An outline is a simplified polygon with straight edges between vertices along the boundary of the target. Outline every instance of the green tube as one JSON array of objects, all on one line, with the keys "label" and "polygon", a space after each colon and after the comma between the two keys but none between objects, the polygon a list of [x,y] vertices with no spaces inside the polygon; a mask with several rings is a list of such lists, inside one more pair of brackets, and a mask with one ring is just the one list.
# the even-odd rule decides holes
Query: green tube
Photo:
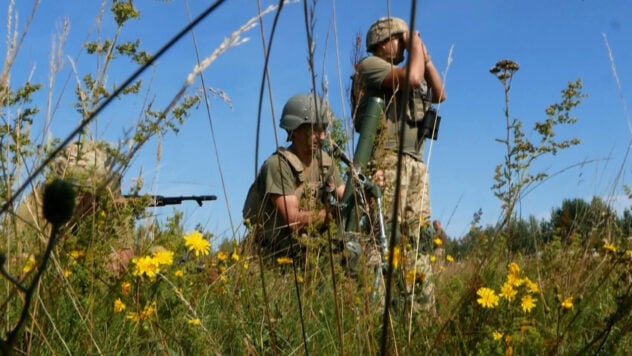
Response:
[{"label": "green tube", "polygon": [[[375,143],[375,139],[380,122],[384,109],[384,100],[378,97],[369,97],[363,116],[360,120],[361,124],[360,133],[353,159],[354,168],[356,172],[362,172],[366,167],[371,157]],[[349,176],[342,199],[343,202],[348,202],[353,193],[354,187],[353,177]]]},{"label": "green tube", "polygon": [[[365,185],[357,181],[361,179],[366,179],[363,175],[363,171],[370,160],[374,149],[377,132],[384,109],[384,101],[380,98],[371,96],[368,100],[361,122],[360,133],[353,160],[353,167],[347,180],[344,193],[341,202],[343,207],[341,212],[345,222],[343,225],[346,231],[355,231],[359,228],[357,212],[354,192],[358,184]],[[359,177],[354,177],[355,173]]]},{"label": "green tube", "polygon": [[368,100],[365,112],[361,120],[361,128],[359,137],[353,159],[355,168],[361,171],[365,168],[371,157],[375,143],[375,139],[380,122],[384,109],[384,100],[378,97],[370,97]]}]

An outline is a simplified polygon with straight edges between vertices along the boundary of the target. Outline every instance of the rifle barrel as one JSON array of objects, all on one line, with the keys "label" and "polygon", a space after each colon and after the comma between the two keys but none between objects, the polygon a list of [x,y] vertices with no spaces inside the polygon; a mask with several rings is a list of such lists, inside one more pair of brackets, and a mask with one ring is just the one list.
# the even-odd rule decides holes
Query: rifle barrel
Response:
[{"label": "rifle barrel", "polygon": [[[181,203],[186,200],[193,200],[197,202],[200,207],[203,201],[209,201],[216,200],[218,196],[212,195],[184,196],[173,196],[151,195],[147,195],[150,199],[149,207],[160,207],[168,205],[177,205]],[[124,195],[124,198],[141,198],[144,196],[136,195]]]}]

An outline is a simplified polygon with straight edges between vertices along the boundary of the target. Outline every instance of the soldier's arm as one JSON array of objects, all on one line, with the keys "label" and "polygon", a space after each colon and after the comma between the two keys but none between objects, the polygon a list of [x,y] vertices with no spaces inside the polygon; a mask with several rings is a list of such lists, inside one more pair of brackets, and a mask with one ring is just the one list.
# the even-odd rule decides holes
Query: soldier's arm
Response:
[{"label": "soldier's arm", "polygon": [[432,90],[432,103],[438,103],[443,102],[447,97],[444,86],[439,73],[430,59],[425,65],[425,79],[428,84],[428,88]]},{"label": "soldier's arm", "polygon": [[[401,67],[394,66],[392,70],[387,74],[383,81],[382,86],[387,89],[394,90],[402,86],[406,79],[407,66],[411,67],[408,79],[408,84],[410,88],[418,88],[422,85],[425,75],[425,68],[424,63],[425,59],[423,47],[423,44],[419,35],[416,31],[411,39],[412,43],[411,49],[408,55],[409,57],[408,64]],[[407,48],[409,40],[408,32],[404,32],[400,40],[400,45]]]},{"label": "soldier's arm", "polygon": [[316,211],[311,211],[300,210],[298,198],[294,195],[272,195],[271,198],[272,203],[282,218],[289,226],[292,231],[296,231],[305,226],[313,224],[321,224],[325,221],[326,211],[323,209]]}]

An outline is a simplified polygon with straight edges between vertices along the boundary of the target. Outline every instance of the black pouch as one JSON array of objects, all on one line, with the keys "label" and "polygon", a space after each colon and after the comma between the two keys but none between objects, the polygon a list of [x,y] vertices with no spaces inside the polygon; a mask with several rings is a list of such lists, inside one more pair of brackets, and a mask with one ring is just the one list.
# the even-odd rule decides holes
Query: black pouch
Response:
[{"label": "black pouch", "polygon": [[438,134],[441,118],[433,108],[429,108],[431,109],[427,110],[422,120],[418,124],[419,131],[420,135],[423,139],[428,139],[437,140]]}]

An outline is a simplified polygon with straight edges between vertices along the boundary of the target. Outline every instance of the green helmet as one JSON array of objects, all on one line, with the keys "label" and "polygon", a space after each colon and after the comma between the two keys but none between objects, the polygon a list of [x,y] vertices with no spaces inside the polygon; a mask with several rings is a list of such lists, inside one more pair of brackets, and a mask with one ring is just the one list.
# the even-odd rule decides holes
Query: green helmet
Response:
[{"label": "green helmet", "polygon": [[403,20],[395,17],[382,17],[372,24],[367,33],[366,40],[366,45],[367,51],[372,52],[374,46],[391,37],[391,36],[409,31],[407,23]]},{"label": "green helmet", "polygon": [[[288,131],[293,131],[301,125],[304,124],[316,124],[327,125],[332,114],[327,101],[319,97],[318,98],[318,108],[314,104],[315,94],[300,94],[292,97],[288,100],[283,109],[282,116],[280,120],[280,127]],[[317,115],[316,110],[321,114]]]}]

